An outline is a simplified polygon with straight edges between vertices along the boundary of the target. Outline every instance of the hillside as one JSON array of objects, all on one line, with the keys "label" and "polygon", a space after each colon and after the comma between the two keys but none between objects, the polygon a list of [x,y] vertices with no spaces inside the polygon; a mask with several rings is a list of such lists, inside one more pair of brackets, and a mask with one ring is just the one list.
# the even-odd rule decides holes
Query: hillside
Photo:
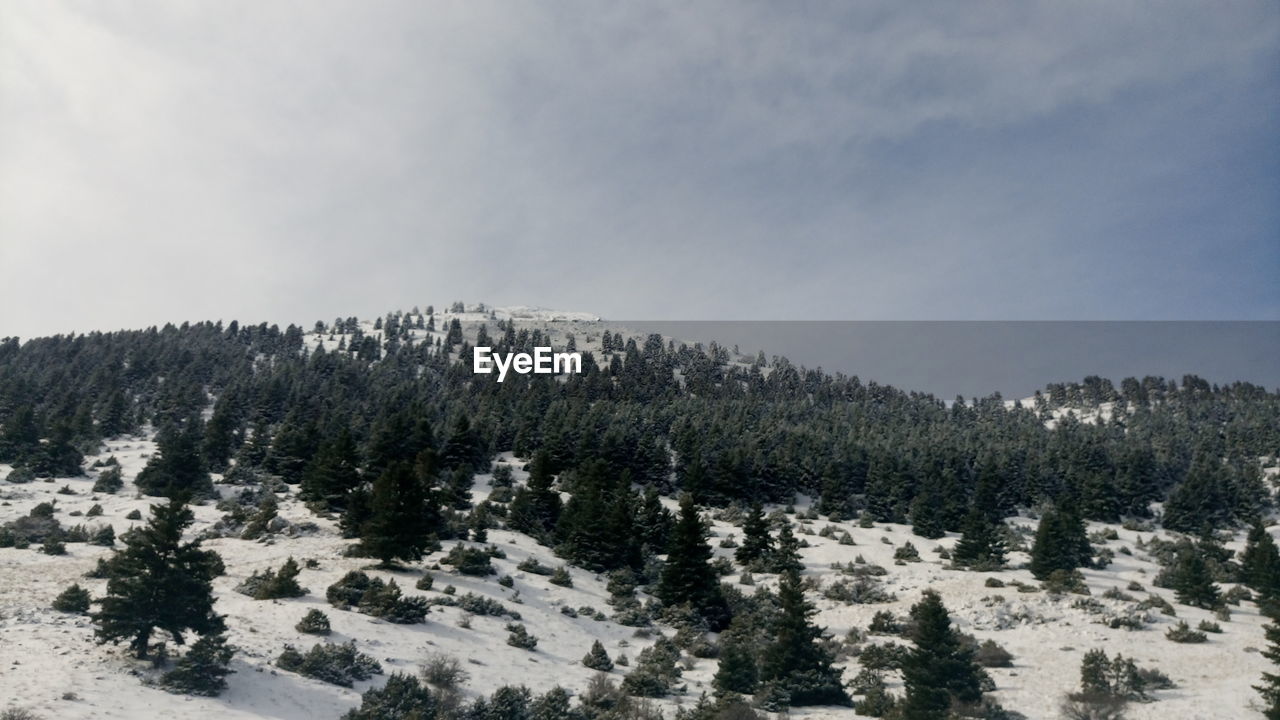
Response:
[{"label": "hillside", "polygon": [[[1084,653],[1099,648],[1165,674],[1171,683],[1127,704],[1125,718],[1262,718],[1255,686],[1269,669],[1258,585],[1240,566],[1249,519],[1270,512],[1276,477],[1276,395],[1250,386],[1218,388],[1148,379],[1113,390],[1063,391],[1072,401],[982,402],[963,407],[869,383],[824,377],[777,359],[765,365],[714,346],[689,348],[667,338],[637,338],[587,313],[474,307],[327,323],[312,329],[190,327],[0,344],[0,669],[1,696],[42,718],[338,718],[396,671],[415,675],[444,655],[461,662],[460,701],[473,702],[506,685],[525,685],[535,696],[563,686],[577,702],[599,695],[597,673],[581,662],[597,640],[616,664],[606,675],[616,683],[637,670],[641,653],[664,637],[678,640],[681,672],[668,691],[647,701],[668,718],[717,693],[715,678],[727,637],[661,606],[657,578],[667,551],[623,534],[630,560],[596,547],[621,502],[631,536],[646,536],[645,491],[676,518],[683,493],[698,500],[716,569],[738,616],[775,607],[781,573],[735,561],[751,502],[763,502],[775,542],[787,526],[799,541],[800,577],[843,683],[854,684],[884,643],[913,644],[883,627],[885,610],[902,622],[929,588],[939,593],[957,630],[1008,650],[1012,665],[988,667],[990,701],[1029,718],[1058,718],[1065,694],[1079,690]],[[88,616],[53,610],[54,598],[74,582],[104,597],[108,580],[84,576],[122,547],[128,529],[146,524],[149,506],[180,490],[193,495],[194,523],[186,534],[220,555],[226,570],[213,580],[214,605],[235,651],[226,690],[214,698],[170,693],[156,685],[182,649],[168,643],[169,666],[133,659],[124,646],[98,645]],[[351,550],[371,538],[381,479],[409,466],[428,490],[440,546],[390,569]],[[570,344],[591,356],[584,375],[483,382],[458,362],[483,328],[496,347]],[[1077,567],[1085,587],[1062,588],[1033,576],[1029,551],[1040,520],[1070,506],[1085,519],[1093,559]],[[423,623],[399,624],[327,602],[326,589],[357,569],[432,603]],[[382,672],[345,688],[278,667],[283,649],[349,641],[380,664]],[[1160,573],[1192,552],[1208,562],[1223,601],[1217,610],[1184,604]],[[1009,550],[1003,563],[961,569],[950,558],[974,517],[989,517]],[[541,532],[518,526],[537,463],[554,475],[560,522]],[[291,559],[300,563],[301,597],[255,600],[235,588]],[[446,561],[455,546],[489,549],[493,575],[466,575]],[[42,553],[45,537],[23,538],[47,502],[66,554]],[[1165,634],[1177,622],[1219,624],[1201,643],[1174,643]],[[335,486],[333,459],[349,434],[353,455],[350,486]],[[617,603],[616,572],[635,573],[639,614]],[[788,717],[855,717],[853,708],[818,704],[791,707]],[[326,613],[333,631],[323,638],[294,629],[311,608]],[[277,516],[257,538],[245,532],[269,495]],[[469,593],[501,603],[494,616],[456,606]],[[904,695],[903,674],[892,664],[877,671],[892,695]],[[532,650],[509,645],[510,625],[519,622],[538,640]],[[644,717],[644,707],[610,710],[601,704],[588,717]],[[197,460],[190,478],[168,465],[181,449]],[[84,542],[109,524],[117,540],[110,546]],[[115,466],[121,470],[118,491],[94,487]],[[564,566],[572,586],[552,584],[550,571]]]}]

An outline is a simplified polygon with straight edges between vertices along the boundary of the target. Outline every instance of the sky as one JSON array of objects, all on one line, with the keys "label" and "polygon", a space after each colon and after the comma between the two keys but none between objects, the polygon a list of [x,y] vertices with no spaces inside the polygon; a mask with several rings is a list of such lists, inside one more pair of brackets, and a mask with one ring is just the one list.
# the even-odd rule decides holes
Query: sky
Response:
[{"label": "sky", "polygon": [[161,2],[8,0],[0,5],[0,335],[28,336],[207,319],[301,323],[455,300],[584,310],[611,318],[727,320],[1279,320],[1280,299],[1280,5],[1273,0],[1132,2],[642,2]]}]

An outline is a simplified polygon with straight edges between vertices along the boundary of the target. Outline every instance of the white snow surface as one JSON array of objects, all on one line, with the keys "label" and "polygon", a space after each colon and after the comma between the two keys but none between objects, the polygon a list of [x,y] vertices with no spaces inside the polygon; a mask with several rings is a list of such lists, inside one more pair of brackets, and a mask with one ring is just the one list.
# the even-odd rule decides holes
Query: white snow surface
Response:
[{"label": "white snow surface", "polygon": [[[291,522],[315,521],[318,533],[259,541],[224,538],[205,542],[224,557],[228,574],[215,580],[216,611],[226,615],[231,642],[238,648],[228,689],[217,699],[174,695],[144,683],[159,674],[147,664],[130,659],[124,647],[95,645],[89,618],[52,611],[49,604],[61,590],[76,581],[100,598],[106,582],[82,577],[110,548],[68,543],[66,556],[49,556],[32,549],[0,549],[0,706],[27,707],[42,718],[166,718],[323,720],[358,706],[360,692],[383,682],[391,671],[416,672],[428,654],[444,652],[459,658],[470,675],[463,690],[473,697],[505,684],[524,684],[537,693],[558,685],[580,692],[594,673],[579,662],[594,640],[600,640],[614,659],[624,652],[632,661],[652,639],[635,638],[633,628],[558,612],[561,605],[609,610],[604,578],[572,567],[573,588],[552,586],[545,577],[518,572],[515,566],[530,555],[553,567],[563,562],[524,535],[491,529],[488,539],[507,553],[494,561],[500,575],[481,579],[433,568],[434,589],[420,592],[413,585],[456,541],[404,572],[375,571],[368,559],[341,557],[346,545],[332,520],[315,517],[292,494],[280,496],[280,515]],[[934,541],[914,536],[906,526],[881,524],[863,529],[856,522],[796,521],[799,535],[811,545],[802,551],[807,576],[826,586],[839,577],[830,563],[851,561],[858,555],[889,570],[885,585],[898,599],[889,604],[843,605],[810,592],[818,623],[839,639],[852,628],[865,629],[876,611],[888,609],[902,617],[927,587],[940,591],[956,625],[981,640],[992,639],[1014,654],[1014,667],[989,669],[997,685],[993,698],[1030,718],[1057,718],[1063,693],[1076,689],[1083,652],[1098,647],[1167,673],[1178,687],[1156,692],[1152,702],[1131,704],[1126,715],[1134,720],[1188,718],[1231,719],[1261,717],[1253,685],[1270,666],[1255,649],[1265,647],[1261,617],[1252,602],[1231,608],[1231,619],[1204,644],[1174,644],[1163,633],[1175,619],[1154,613],[1154,623],[1141,630],[1110,629],[1072,604],[1080,595],[1057,596],[984,586],[987,577],[1036,584],[1025,568],[987,574],[947,569],[935,550],[955,544],[955,535]],[[539,643],[533,652],[507,646],[506,618],[477,617],[463,630],[459,609],[434,607],[423,625],[396,625],[326,604],[325,588],[353,568],[396,581],[406,593],[437,596],[446,585],[498,599],[517,611]],[[17,485],[0,482],[0,524],[24,515],[39,502],[56,499],[62,525],[111,523],[118,535],[135,523],[124,516],[136,508],[146,517],[152,499],[138,495],[132,481],[156,447],[148,437],[112,439],[90,462],[113,455],[122,463],[126,487],[116,494],[92,493],[92,476]],[[349,639],[381,662],[385,673],[348,690],[277,669],[272,663],[287,642],[304,651],[317,641],[343,642]],[[1172,592],[1151,586],[1159,566],[1134,544],[1153,535],[1113,527],[1120,537],[1104,544],[1117,554],[1108,569],[1083,571],[1093,596],[1109,608],[1124,605],[1099,596],[1134,581],[1173,602]],[[232,591],[251,572],[275,568],[288,557],[318,560],[318,569],[303,569],[299,580],[310,592],[297,599],[257,601]],[[660,703],[668,711],[710,692],[717,661],[699,658],[684,675],[685,691]],[[326,612],[334,632],[327,639],[298,633],[294,624],[312,607]],[[794,708],[789,718],[854,718],[851,708]],[[922,562],[894,565],[893,550],[908,540],[919,549]],[[209,504],[194,507],[197,532],[209,528],[222,514]],[[716,521],[711,542],[717,554],[732,555],[718,543],[741,529]],[[1207,611],[1175,604],[1177,616],[1193,625],[1215,618]],[[481,501],[488,492],[488,476],[477,477],[473,500]],[[105,510],[100,518],[70,517],[97,503]],[[859,672],[856,658],[841,660],[846,681]],[[509,453],[498,460],[513,464],[517,483],[527,478]],[[1014,552],[1009,563],[1016,568],[1026,562],[1026,553]],[[499,587],[497,577],[513,575],[514,589]],[[757,585],[772,585],[775,576],[756,573]],[[836,539],[847,530],[856,545],[840,545]],[[832,538],[816,534],[829,524],[837,526]],[[891,691],[901,693],[901,680],[891,674]],[[616,667],[610,675],[618,681],[629,668]],[[1020,518],[1010,521],[1032,527],[1035,520]],[[66,485],[75,495],[57,494]],[[219,485],[225,495],[238,489]],[[11,469],[0,464],[0,479]],[[1242,537],[1228,546],[1240,550]]]}]

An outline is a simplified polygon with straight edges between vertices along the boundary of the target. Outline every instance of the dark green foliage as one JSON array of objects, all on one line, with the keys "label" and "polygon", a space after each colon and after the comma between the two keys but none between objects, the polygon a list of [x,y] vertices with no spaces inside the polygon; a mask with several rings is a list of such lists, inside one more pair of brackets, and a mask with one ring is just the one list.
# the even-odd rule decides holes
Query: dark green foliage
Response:
[{"label": "dark green foliage", "polygon": [[[1254,687],[1262,697],[1264,704],[1263,712],[1268,720],[1280,720],[1280,674],[1270,673],[1263,673],[1262,684]],[[1275,666],[1280,666],[1280,622],[1272,617],[1272,622],[1264,626],[1264,632],[1268,645],[1261,653]]]},{"label": "dark green foliage", "polygon": [[93,492],[112,493],[119,491],[123,486],[122,473],[119,465],[111,465],[100,471],[96,479],[92,488]]},{"label": "dark green foliage", "polygon": [[192,630],[202,635],[223,632],[223,619],[213,612],[212,579],[224,572],[222,560],[215,552],[202,550],[199,539],[184,543],[181,536],[194,520],[181,498],[173,498],[168,502],[151,506],[152,518],[146,526],[130,531],[121,537],[126,547],[115,554],[108,564],[107,595],[99,601],[100,609],[93,614],[98,642],[117,642],[127,639],[137,658],[146,658],[151,633],[157,630],[168,633],[179,645],[183,642],[183,631]]},{"label": "dark green foliage", "polygon": [[641,564],[641,537],[637,532],[634,519],[639,499],[631,489],[630,472],[611,478],[608,466],[602,462],[594,462],[578,469],[572,476],[573,494],[561,512],[555,533],[559,554],[588,569],[604,571],[625,567],[639,568]]},{"label": "dark green foliage", "polygon": [[1003,566],[1005,558],[1005,546],[1000,522],[992,519],[988,511],[975,506],[968,513],[965,518],[961,536],[951,553],[952,562],[956,565],[985,569],[993,569]]},{"label": "dark green foliage", "polygon": [[174,669],[166,673],[161,679],[160,685],[171,692],[203,696],[217,696],[227,687],[226,676],[234,672],[229,667],[235,649],[226,644],[226,639],[223,633],[202,635],[177,663]]},{"label": "dark green foliage", "polygon": [[590,650],[582,659],[582,664],[591,669],[603,672],[608,672],[613,669],[613,663],[602,644],[597,639],[593,644]]},{"label": "dark green foliage", "polygon": [[754,633],[746,625],[746,621],[736,618],[729,628],[722,635],[718,667],[713,682],[718,694],[737,693],[747,695],[755,693],[759,679],[757,658],[758,650],[755,644]]},{"label": "dark green foliage", "polygon": [[331,632],[330,621],[325,613],[312,607],[295,626],[296,631],[306,634],[327,635]]},{"label": "dark green foliage", "polygon": [[805,598],[798,571],[789,567],[780,576],[778,594],[779,610],[771,628],[773,640],[763,653],[760,665],[760,680],[773,685],[778,693],[786,695],[788,704],[795,706],[810,705],[848,705],[852,702],[842,686],[839,670],[833,667],[833,657],[821,643],[822,631],[811,623],[811,618],[815,611]]},{"label": "dark green foliage", "polygon": [[1037,579],[1045,580],[1056,570],[1071,571],[1089,564],[1092,554],[1083,520],[1077,515],[1070,505],[1048,509],[1041,518],[1031,550],[1030,570]]},{"label": "dark green foliage", "polygon": [[440,703],[428,687],[420,682],[416,677],[397,672],[390,675],[384,685],[379,688],[371,688],[363,693],[360,707],[350,710],[342,716],[342,720],[433,720],[438,717]]},{"label": "dark green foliage", "polygon": [[523,624],[511,624],[507,626],[509,633],[507,640],[508,645],[522,649],[529,650],[536,648],[538,638],[529,634],[526,628]]},{"label": "dark green foliage", "polygon": [[348,495],[360,485],[362,479],[359,469],[359,458],[357,446],[349,430],[344,426],[333,439],[322,443],[316,455],[303,472],[302,479],[302,497],[307,500],[322,503],[331,509],[346,508]]},{"label": "dark green foliage", "polygon": [[378,578],[371,578],[361,571],[350,571],[326,590],[326,598],[330,604],[341,609],[357,608],[359,612],[386,619],[391,622],[405,624],[422,622],[429,609],[429,604],[424,598],[417,596],[403,597],[394,579],[387,583]]},{"label": "dark green foliage", "polygon": [[76,584],[72,584],[57,596],[52,605],[53,609],[63,612],[79,614],[86,614],[90,607],[91,598],[89,591]]},{"label": "dark green foliage", "polygon": [[551,460],[547,451],[540,451],[534,457],[529,467],[529,478],[525,485],[517,490],[510,505],[508,525],[513,529],[545,540],[549,539],[558,522],[563,506],[558,492],[553,489],[554,478],[551,469]]},{"label": "dark green foliage", "polygon": [[1242,581],[1265,598],[1280,598],[1280,553],[1274,540],[1260,522],[1255,522],[1248,534],[1247,543],[1240,560]]},{"label": "dark green foliage", "polygon": [[1214,582],[1200,548],[1187,543],[1180,548],[1169,576],[1169,584],[1175,591],[1177,601],[1184,604],[1210,609],[1218,607],[1221,602],[1219,588]]},{"label": "dark green foliage", "polygon": [[779,573],[795,572],[800,574],[805,569],[800,558],[800,545],[792,530],[790,523],[785,521],[780,525],[776,547],[766,557],[767,569],[772,572]]},{"label": "dark green foliage", "polygon": [[655,644],[641,651],[636,666],[623,680],[622,687],[627,693],[635,696],[656,698],[668,695],[682,674],[678,664],[680,650],[670,638],[660,638]]},{"label": "dark green foliage", "polygon": [[361,529],[361,548],[365,553],[382,561],[383,566],[389,566],[396,559],[413,561],[421,559],[425,551],[434,546],[434,538],[440,526],[438,505],[427,487],[428,478],[405,462],[395,462],[380,475],[373,485],[370,518]]},{"label": "dark green foliage", "polygon": [[483,577],[497,573],[492,564],[490,555],[482,548],[469,547],[460,543],[455,545],[441,561],[444,564],[452,565],[458,572],[464,575]]},{"label": "dark green foliage", "polygon": [[903,663],[902,673],[906,692],[902,708],[903,717],[912,720],[945,719],[954,703],[969,704],[977,703],[981,698],[983,673],[974,661],[973,652],[951,626],[949,615],[939,595],[932,591],[926,591],[921,601],[912,607],[910,638],[915,646],[908,654]]},{"label": "dark green foliage", "polygon": [[200,450],[201,423],[197,417],[163,428],[157,438],[159,452],[149,459],[147,464],[134,481],[139,490],[147,495],[170,497],[185,493],[211,497],[215,493]]},{"label": "dark green foliage", "polygon": [[682,497],[678,519],[672,534],[666,562],[663,567],[656,594],[667,607],[688,604],[705,619],[710,628],[717,631],[727,626],[730,619],[730,613],[720,589],[718,575],[710,564],[713,552],[707,542],[707,529],[691,496],[687,494]]},{"label": "dark green foliage", "polygon": [[373,675],[383,673],[380,664],[373,658],[356,650],[354,640],[343,644],[316,644],[304,655],[300,653],[291,645],[287,645],[276,661],[276,665],[282,669],[329,683],[346,687],[351,687],[354,681],[370,679]]},{"label": "dark green foliage", "polygon": [[99,546],[108,547],[114,546],[116,537],[112,525],[104,525],[95,532],[90,540],[91,544]]},{"label": "dark green foliage", "polygon": [[735,550],[735,559],[744,566],[748,566],[770,555],[773,547],[773,540],[769,533],[769,525],[760,502],[754,502],[742,526],[743,536],[742,544]]},{"label": "dark green foliage", "polygon": [[1178,621],[1178,623],[1168,629],[1165,634],[1168,639],[1174,642],[1181,643],[1203,643],[1207,641],[1207,637],[1205,633],[1191,629],[1189,625],[1184,621]]},{"label": "dark green foliage", "polygon": [[290,556],[279,570],[268,570],[260,574],[255,571],[237,590],[258,600],[299,597],[305,595],[308,591],[299,585],[296,579],[300,572],[300,567]]}]

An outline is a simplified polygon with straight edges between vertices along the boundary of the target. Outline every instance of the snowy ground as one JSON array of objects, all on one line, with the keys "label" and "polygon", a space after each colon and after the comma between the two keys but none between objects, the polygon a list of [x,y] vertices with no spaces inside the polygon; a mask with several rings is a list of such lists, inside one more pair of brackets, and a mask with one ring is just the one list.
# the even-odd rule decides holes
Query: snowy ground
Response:
[{"label": "snowy ground", "polygon": [[[260,541],[215,538],[206,544],[224,557],[228,574],[216,581],[217,611],[226,615],[232,641],[238,648],[228,691],[216,699],[176,696],[142,684],[155,671],[129,658],[123,648],[95,645],[87,618],[52,611],[50,601],[74,581],[101,596],[106,582],[82,577],[110,549],[69,543],[67,556],[47,556],[34,549],[0,549],[0,697],[48,718],[142,718],[159,717],[329,719],[358,704],[360,691],[384,680],[385,674],[348,690],[275,669],[272,663],[286,642],[307,649],[319,638],[300,634],[292,627],[310,607],[324,610],[333,623],[333,643],[355,638],[358,647],[381,661],[385,670],[414,672],[429,654],[443,651],[464,661],[470,694],[485,693],[502,684],[522,683],[539,692],[558,684],[581,690],[592,674],[579,661],[597,638],[614,658],[624,653],[633,660],[651,640],[635,638],[633,628],[559,613],[561,605],[609,610],[603,579],[575,568],[572,589],[551,585],[546,577],[518,572],[516,565],[530,555],[553,567],[562,562],[521,534],[491,530],[490,538],[508,557],[494,560],[500,574],[482,580],[435,569],[432,591],[413,590],[414,581],[444,553],[436,553],[407,573],[371,572],[396,579],[404,591],[435,596],[447,585],[499,599],[520,612],[539,643],[534,653],[507,646],[504,618],[478,617],[464,630],[456,608],[433,608],[425,625],[398,625],[327,606],[323,590],[350,569],[367,568],[368,560],[340,557],[345,544],[331,521],[314,517],[291,496],[281,500],[280,515],[291,522],[316,521],[318,533]],[[1035,583],[1027,570],[981,573],[947,570],[934,549],[955,543],[954,536],[935,541],[915,537],[905,526],[839,523],[832,538],[816,534],[829,524],[825,519],[798,523],[807,573],[825,586],[838,577],[829,566],[858,556],[889,569],[885,587],[899,596],[896,602],[878,605],[845,605],[810,594],[820,610],[818,622],[839,638],[852,628],[865,628],[877,610],[889,609],[902,616],[925,588],[940,590],[958,626],[982,639],[992,638],[1015,655],[1012,669],[991,669],[999,702],[1032,718],[1056,717],[1062,693],[1075,688],[1082,653],[1097,646],[1135,659],[1140,666],[1160,668],[1178,684],[1176,689],[1155,692],[1155,702],[1130,705],[1129,718],[1256,718],[1254,685],[1269,663],[1255,650],[1264,646],[1262,619],[1251,602],[1232,608],[1231,621],[1202,645],[1174,644],[1163,636],[1172,619],[1157,614],[1155,623],[1139,631],[1111,630],[1086,611],[1072,607],[1076,594],[1059,597],[983,586],[987,577]],[[26,514],[39,502],[56,499],[62,525],[112,523],[118,535],[135,522],[124,518],[134,508],[145,513],[150,500],[137,495],[131,481],[155,446],[143,437],[110,441],[100,457],[114,455],[123,465],[126,487],[117,494],[93,494],[91,477],[0,486],[0,524]],[[1108,542],[1117,559],[1106,570],[1084,572],[1094,597],[1107,606],[1124,604],[1099,598],[1105,590],[1135,581],[1173,602],[1172,593],[1150,585],[1159,567],[1134,546],[1140,534],[1115,527],[1121,539]],[[232,590],[253,571],[276,567],[288,557],[318,560],[318,569],[304,569],[299,580],[311,592],[297,600],[255,601]],[[684,675],[688,691],[666,703],[690,703],[709,688],[716,661],[703,659]],[[918,547],[923,561],[895,566],[891,555],[906,540]],[[815,708],[792,711],[795,718],[854,717],[848,709]],[[209,527],[221,514],[211,504],[196,507],[197,531]],[[1177,615],[1193,626],[1212,615],[1206,611],[1177,605]],[[712,543],[720,555],[733,553],[717,544],[738,528],[716,521]],[[101,518],[71,517],[96,503],[104,506]],[[486,496],[488,476],[477,478],[475,501]],[[515,577],[514,589],[502,588],[495,580],[504,573]],[[845,660],[846,680],[857,674],[856,660]],[[847,530],[856,545],[840,545],[836,539]],[[774,576],[756,574],[757,584],[770,585]],[[1026,562],[1025,553],[1012,554],[1013,566]],[[66,485],[76,494],[57,494]],[[618,680],[627,668],[614,668]]]}]

